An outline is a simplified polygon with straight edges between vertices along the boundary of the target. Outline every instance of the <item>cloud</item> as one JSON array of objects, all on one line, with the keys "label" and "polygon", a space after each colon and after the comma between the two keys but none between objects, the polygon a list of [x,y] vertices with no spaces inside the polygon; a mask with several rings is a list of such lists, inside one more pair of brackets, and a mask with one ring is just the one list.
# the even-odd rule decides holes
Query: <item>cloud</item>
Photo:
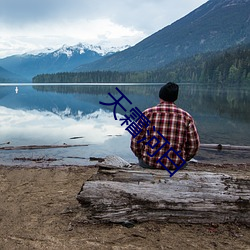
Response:
[{"label": "cloud", "polygon": [[[20,1],[12,0],[0,0],[0,20],[6,23],[11,26],[11,25],[20,27],[27,24],[34,23],[46,20],[54,20],[57,16],[62,14],[62,10],[67,8],[66,4],[63,8],[59,6],[63,6],[62,1],[56,0],[49,1],[47,0],[42,1],[38,0],[18,0]],[[67,3],[69,1],[64,2]]]},{"label": "cloud", "polygon": [[108,0],[104,1],[100,0],[63,0],[65,1],[57,0],[0,0],[0,20],[5,23],[19,27],[31,24],[45,22],[57,22],[62,20],[69,22],[76,20],[83,19],[87,21],[95,19],[108,19],[112,22],[127,27],[134,27],[135,29],[153,32],[157,31],[154,27],[162,28],[165,26],[181,17],[200,5],[206,1],[204,0],[191,0],[170,1],[160,0],[156,1],[152,0],[137,0],[139,1],[127,0],[120,1],[112,0]]},{"label": "cloud", "polygon": [[7,43],[11,47],[18,48],[22,52],[31,50],[42,47],[57,47],[66,44],[74,44],[80,42],[85,42],[97,44],[105,43],[114,46],[118,46],[128,44],[132,45],[162,28],[170,24],[185,15],[205,2],[206,0],[188,0],[171,1],[161,0],[157,1],[153,0],[125,0],[121,1],[113,0],[63,0],[0,0],[0,45],[1,55],[12,52],[9,48],[3,46]]},{"label": "cloud", "polygon": [[68,111],[62,112],[58,114],[46,111],[41,112],[36,110],[16,110],[0,106],[0,113],[1,129],[0,133],[1,141],[10,141],[15,144],[20,145],[20,142],[25,142],[25,144],[38,144],[73,143],[69,138],[76,136],[82,136],[84,143],[88,143],[92,144],[97,143],[102,143],[111,138],[109,135],[124,135],[126,132],[122,126],[114,120],[112,113],[107,113],[101,110],[95,112],[89,115],[81,116],[81,114],[77,117],[68,116]]},{"label": "cloud", "polygon": [[82,42],[92,44],[96,44],[108,46],[122,46],[126,44],[132,45],[145,37],[146,34],[133,28],[123,26],[112,22],[108,19],[95,19],[91,20],[79,19],[70,22],[62,21],[59,23],[49,23],[49,20],[42,23],[31,24],[27,25],[21,29],[17,28],[13,28],[11,32],[0,24],[0,58],[12,54],[20,54],[35,50],[43,49],[47,47],[58,48],[64,44],[73,45]]}]

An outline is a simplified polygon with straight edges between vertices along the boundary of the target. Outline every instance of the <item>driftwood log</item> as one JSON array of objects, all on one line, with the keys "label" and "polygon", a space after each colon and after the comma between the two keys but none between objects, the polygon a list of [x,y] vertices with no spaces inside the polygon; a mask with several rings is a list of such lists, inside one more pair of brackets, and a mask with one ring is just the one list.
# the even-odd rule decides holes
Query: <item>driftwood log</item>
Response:
[{"label": "driftwood log", "polygon": [[210,149],[225,150],[238,150],[243,151],[247,150],[250,151],[250,146],[242,146],[226,144],[200,144],[200,148]]},{"label": "driftwood log", "polygon": [[64,148],[75,147],[79,147],[88,146],[88,144],[74,145],[64,144],[62,145],[35,145],[19,146],[10,146],[0,147],[0,150],[29,150],[42,149],[59,148]]},{"label": "driftwood log", "polygon": [[225,173],[206,171],[181,170],[170,178],[168,172],[164,170],[143,170],[137,166],[130,168],[115,168],[102,164],[96,173],[84,184],[76,197],[85,211],[85,220],[91,223],[112,223],[137,222],[154,221],[178,223],[228,223],[235,222],[243,224],[250,225],[250,175],[237,171],[230,171],[230,174]]}]

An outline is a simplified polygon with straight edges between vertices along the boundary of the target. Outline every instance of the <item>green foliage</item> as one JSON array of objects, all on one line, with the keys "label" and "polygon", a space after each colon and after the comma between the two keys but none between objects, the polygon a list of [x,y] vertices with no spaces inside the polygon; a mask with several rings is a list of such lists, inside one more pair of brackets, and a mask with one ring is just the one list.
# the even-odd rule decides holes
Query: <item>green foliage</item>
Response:
[{"label": "green foliage", "polygon": [[236,47],[220,52],[216,52],[203,54],[199,54],[190,58],[173,63],[157,71],[160,79],[164,75],[165,79],[170,79],[177,82],[194,82],[207,83],[230,84],[241,84],[250,83],[249,79],[250,67],[250,44],[242,46]]},{"label": "green foliage", "polygon": [[116,72],[108,71],[94,71],[92,72],[81,72],[77,73],[69,72],[50,74],[42,74],[37,76],[33,78],[33,82],[36,83],[104,83],[137,82],[144,82],[147,78],[148,72],[120,72],[114,71]]},{"label": "green foliage", "polygon": [[192,82],[207,83],[230,84],[250,84],[250,44],[248,44],[228,49],[224,51],[202,54],[198,54],[187,59],[179,60],[164,67],[153,71],[133,72],[104,71],[82,72],[76,73],[70,72],[51,74],[45,74],[39,75],[33,78],[33,83],[41,83],[45,82],[50,83],[114,83],[151,83],[172,81],[179,82]]}]

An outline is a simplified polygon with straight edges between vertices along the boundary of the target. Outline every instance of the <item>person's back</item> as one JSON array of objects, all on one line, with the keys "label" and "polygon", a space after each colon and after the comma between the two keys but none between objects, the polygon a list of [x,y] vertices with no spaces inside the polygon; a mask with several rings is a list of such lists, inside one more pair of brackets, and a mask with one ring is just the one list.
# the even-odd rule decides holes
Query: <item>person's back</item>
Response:
[{"label": "person's back", "polygon": [[149,126],[143,128],[139,135],[131,138],[131,149],[138,158],[140,166],[147,168],[160,168],[175,169],[179,166],[181,166],[187,161],[194,157],[198,150],[199,146],[199,138],[195,124],[192,116],[182,109],[177,107],[174,103],[178,96],[178,85],[174,83],[168,83],[162,87],[159,93],[160,103],[154,107],[146,109],[143,113],[148,119],[150,121]]}]

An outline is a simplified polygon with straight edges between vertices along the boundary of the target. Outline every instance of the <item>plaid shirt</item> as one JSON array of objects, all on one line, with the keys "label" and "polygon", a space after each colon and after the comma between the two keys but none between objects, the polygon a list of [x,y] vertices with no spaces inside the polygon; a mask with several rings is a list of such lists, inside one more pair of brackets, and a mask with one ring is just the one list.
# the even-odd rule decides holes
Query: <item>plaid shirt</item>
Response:
[{"label": "plaid shirt", "polygon": [[[163,167],[157,160],[162,157],[161,162],[169,169],[176,169],[175,165],[180,166],[183,162],[174,151],[170,150],[167,155],[176,164],[174,165],[167,157],[163,156],[170,148],[174,149],[185,161],[189,161],[197,153],[199,146],[199,136],[193,119],[189,113],[177,107],[174,103],[163,102],[154,107],[146,109],[143,113],[148,119],[150,122],[148,127],[143,127],[141,132],[134,138],[131,138],[131,148],[135,155],[143,160],[148,165],[155,168],[164,169]],[[137,124],[141,121],[139,120]]]}]

